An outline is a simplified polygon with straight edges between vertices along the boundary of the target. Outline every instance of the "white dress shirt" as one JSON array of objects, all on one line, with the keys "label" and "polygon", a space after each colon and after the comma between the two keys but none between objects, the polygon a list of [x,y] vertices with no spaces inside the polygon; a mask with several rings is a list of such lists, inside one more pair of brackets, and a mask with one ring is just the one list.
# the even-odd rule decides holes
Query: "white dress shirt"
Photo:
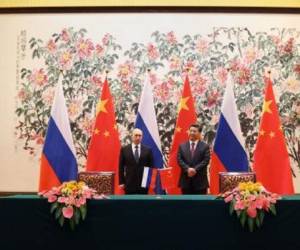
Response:
[{"label": "white dress shirt", "polygon": [[192,151],[192,143],[194,143],[194,150],[196,150],[197,145],[199,141],[200,140],[190,141],[192,140],[189,141],[190,145],[190,151]]},{"label": "white dress shirt", "polygon": [[[136,144],[132,143],[132,149],[133,155],[135,155],[136,145]],[[138,154],[140,158],[141,152],[141,144],[137,144],[138,147]]]}]

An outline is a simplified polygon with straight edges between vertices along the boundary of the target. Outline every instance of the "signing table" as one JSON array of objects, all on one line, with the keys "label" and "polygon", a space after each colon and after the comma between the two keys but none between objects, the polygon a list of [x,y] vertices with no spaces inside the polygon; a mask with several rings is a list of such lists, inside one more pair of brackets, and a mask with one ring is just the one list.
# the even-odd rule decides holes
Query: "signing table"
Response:
[{"label": "signing table", "polygon": [[283,197],[277,204],[277,216],[267,215],[262,228],[252,233],[248,232],[247,227],[242,228],[235,216],[230,216],[227,204],[213,196],[111,196],[105,200],[93,200],[88,202],[88,211],[86,220],[77,226],[76,231],[71,231],[67,223],[62,229],[50,213],[50,206],[46,200],[37,196],[21,195],[20,196],[0,197],[0,250],[15,249],[38,249],[42,250],[49,249],[82,249],[98,250],[117,249],[185,250],[202,249],[207,250],[216,249],[220,250],[227,249],[255,250],[264,249],[282,249],[287,250],[291,249],[300,250],[300,196]]}]

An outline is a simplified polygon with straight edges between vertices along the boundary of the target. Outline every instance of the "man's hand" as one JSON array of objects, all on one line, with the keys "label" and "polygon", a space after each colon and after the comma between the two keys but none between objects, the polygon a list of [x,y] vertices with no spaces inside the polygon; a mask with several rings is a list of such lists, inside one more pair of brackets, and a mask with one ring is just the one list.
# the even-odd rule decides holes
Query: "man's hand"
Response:
[{"label": "man's hand", "polygon": [[188,168],[188,172],[187,170],[188,174],[188,177],[192,177],[196,174],[196,170],[193,168]]}]

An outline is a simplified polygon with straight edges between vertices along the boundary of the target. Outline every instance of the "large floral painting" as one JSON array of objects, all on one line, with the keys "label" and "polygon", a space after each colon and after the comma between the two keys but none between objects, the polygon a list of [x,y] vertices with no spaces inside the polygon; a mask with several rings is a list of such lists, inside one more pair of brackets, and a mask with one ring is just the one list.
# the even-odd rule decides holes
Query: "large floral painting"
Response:
[{"label": "large floral painting", "polygon": [[95,117],[95,108],[100,96],[102,84],[107,74],[114,101],[120,138],[123,144],[127,143],[130,135],[129,131],[133,128],[144,78],[149,77],[154,89],[155,106],[165,164],[166,164],[176,121],[176,113],[185,75],[189,75],[199,123],[204,124],[203,137],[211,146],[213,144],[220,113],[220,109],[229,69],[233,77],[240,122],[250,162],[252,162],[253,152],[257,138],[264,92],[263,77],[267,72],[271,72],[282,123],[294,175],[300,166],[300,31],[295,29],[281,28],[272,28],[261,33],[244,27],[216,27],[206,34],[187,34],[179,36],[175,31],[163,32],[158,30],[149,33],[148,42],[142,43],[133,41],[129,47],[123,47],[113,34],[108,33],[100,40],[95,41],[89,37],[88,30],[69,27],[59,30],[46,40],[34,36],[28,40],[32,61],[39,61],[34,67],[24,67],[20,69],[20,81],[16,111],[17,121],[15,129],[17,137],[22,143],[28,154],[39,156],[37,152],[43,144],[55,89],[60,73],[62,73],[62,81],[68,109],[79,166],[84,167],[86,161],[88,144]]}]

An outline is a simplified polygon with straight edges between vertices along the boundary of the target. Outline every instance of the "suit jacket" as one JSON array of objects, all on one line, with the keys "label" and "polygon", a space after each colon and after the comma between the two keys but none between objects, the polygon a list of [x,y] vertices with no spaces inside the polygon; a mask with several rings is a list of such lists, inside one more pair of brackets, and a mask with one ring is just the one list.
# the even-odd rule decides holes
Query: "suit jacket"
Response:
[{"label": "suit jacket", "polygon": [[130,143],[129,145],[122,147],[120,152],[119,167],[119,184],[125,184],[125,190],[132,191],[141,189],[141,185],[142,181],[144,167],[153,167],[153,159],[152,150],[146,146],[141,144],[141,148],[139,160],[140,161],[136,162],[132,149],[132,145]]},{"label": "suit jacket", "polygon": [[[195,149],[194,154],[192,159],[190,148],[190,141],[187,142],[180,145],[178,150],[177,157],[178,164],[181,169],[181,173],[179,181],[179,187],[184,188],[188,188],[190,184],[200,189],[208,188],[207,169],[210,159],[210,151],[208,145],[202,141],[198,141],[198,143]],[[188,167],[193,167],[196,171],[196,175],[192,177],[188,177],[187,172]]]}]

